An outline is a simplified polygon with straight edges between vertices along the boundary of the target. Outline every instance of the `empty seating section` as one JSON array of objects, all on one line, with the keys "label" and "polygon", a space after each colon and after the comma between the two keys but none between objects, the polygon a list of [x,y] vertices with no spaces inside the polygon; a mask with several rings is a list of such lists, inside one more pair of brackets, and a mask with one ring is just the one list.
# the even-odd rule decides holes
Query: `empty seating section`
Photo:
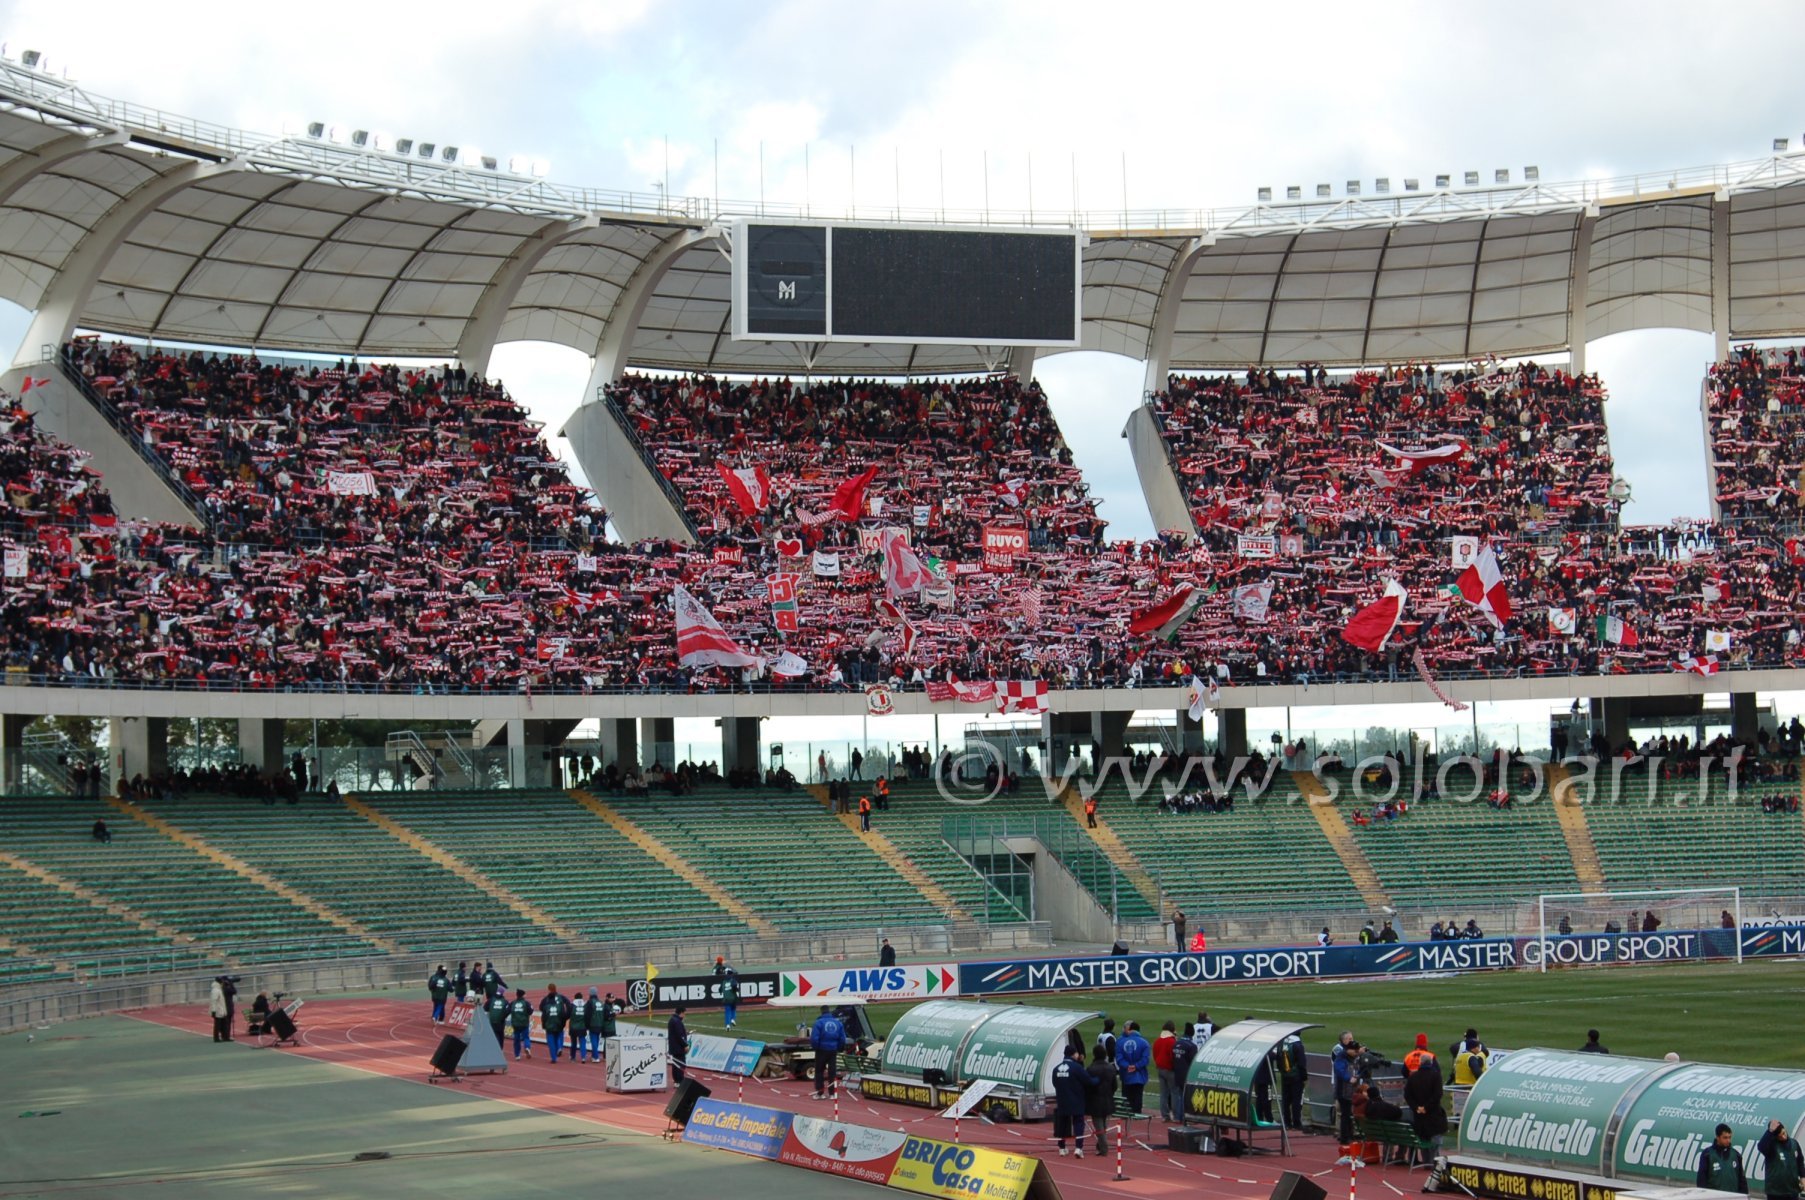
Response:
[{"label": "empty seating section", "polygon": [[[1410,801],[1403,816],[1353,828],[1354,837],[1376,872],[1387,895],[1397,904],[1424,905],[1466,900],[1496,902],[1548,892],[1576,890],[1579,886],[1566,841],[1547,794],[1520,784],[1513,787],[1510,807],[1494,808],[1483,793],[1471,802],[1442,797]],[[1464,797],[1475,794],[1472,770],[1451,767],[1446,776],[1448,796]],[[1351,799],[1351,774],[1338,775],[1339,809],[1348,816],[1356,809],[1370,810],[1371,803]]]},{"label": "empty seating section", "polygon": [[1721,775],[1713,776],[1702,803],[1698,778],[1660,780],[1651,803],[1645,776],[1626,772],[1618,800],[1612,801],[1608,769],[1588,786],[1579,783],[1580,794],[1592,796],[1584,811],[1607,883],[1618,888],[1677,888],[1711,886],[1751,886],[1791,893],[1805,886],[1805,860],[1800,856],[1801,818],[1797,812],[1764,812],[1759,797],[1780,789],[1796,796],[1799,786],[1746,788],[1732,801]]},{"label": "empty seating section", "polygon": [[107,911],[103,907],[11,867],[0,864],[0,933],[18,946],[20,951],[44,958],[66,959],[85,966],[102,957],[173,946],[170,940]]},{"label": "empty seating section", "polygon": [[615,799],[609,803],[644,831],[670,847],[778,928],[808,928],[860,922],[876,925],[944,922],[946,917],[809,794],[778,795],[721,789],[673,799]]},{"label": "empty seating section", "polygon": [[1231,812],[1170,813],[1159,810],[1157,789],[1136,800],[1114,775],[1098,794],[1100,816],[1155,877],[1167,901],[1200,916],[1216,913],[1254,913],[1337,908],[1353,912],[1363,907],[1359,892],[1288,773],[1276,772],[1267,795],[1258,801],[1239,798]]},{"label": "empty seating section", "polygon": [[241,798],[195,796],[147,803],[146,807],[176,826],[324,904],[376,934],[393,938],[406,949],[452,952],[468,944],[442,935],[446,931],[481,929],[517,931],[521,940],[550,940],[550,932],[529,930],[524,917],[334,800],[309,795],[297,806],[269,806]]},{"label": "empty seating section", "polygon": [[378,793],[359,799],[455,856],[578,932],[605,941],[637,936],[683,936],[744,932],[745,925],[610,825],[561,792],[510,793],[503,799],[466,793]]},{"label": "empty seating section", "polygon": [[87,810],[72,812],[67,798],[0,800],[0,840],[9,852],[90,890],[109,902],[124,905],[157,923],[210,946],[225,946],[239,962],[291,960],[373,949],[346,937],[343,931],[293,903],[137,821],[119,817],[109,821],[114,840],[104,846],[89,839]]}]

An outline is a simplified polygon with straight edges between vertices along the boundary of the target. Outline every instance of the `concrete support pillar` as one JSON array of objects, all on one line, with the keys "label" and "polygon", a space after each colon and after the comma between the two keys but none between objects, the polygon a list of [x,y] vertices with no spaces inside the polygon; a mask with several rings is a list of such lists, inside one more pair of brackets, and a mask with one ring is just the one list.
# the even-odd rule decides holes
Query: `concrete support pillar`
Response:
[{"label": "concrete support pillar", "polygon": [[1126,739],[1126,732],[1133,713],[1129,711],[1104,711],[1092,714],[1093,738],[1101,745],[1102,759],[1106,761],[1112,758],[1126,758],[1128,754]]},{"label": "concrete support pillar", "polygon": [[634,718],[605,718],[600,721],[600,761],[598,771],[609,764],[616,764],[624,772],[627,766],[638,764],[639,757],[638,721]]},{"label": "concrete support pillar", "polygon": [[563,787],[562,764],[559,758],[559,746],[553,741],[552,722],[514,718],[507,722],[507,740],[510,786],[514,788],[539,789]]},{"label": "concrete support pillar", "polygon": [[673,718],[640,718],[639,744],[642,764],[648,766],[658,761],[667,769],[673,768],[678,760],[676,752]]},{"label": "concrete support pillar", "polygon": [[7,714],[0,717],[0,795],[16,792],[20,786],[23,762],[23,738],[26,727],[36,718],[26,714]]},{"label": "concrete support pillar", "polygon": [[1759,717],[1756,693],[1732,693],[1730,698],[1731,706],[1731,736],[1738,741],[1753,740],[1759,732]]},{"label": "concrete support pillar", "polygon": [[1091,762],[1092,746],[1095,732],[1092,723],[1092,714],[1085,712],[1055,712],[1043,717],[1043,736],[1047,741],[1048,774],[1057,775],[1062,772],[1069,755],[1082,755],[1094,769],[1095,764]]},{"label": "concrete support pillar", "polygon": [[[1613,752],[1628,739],[1630,711],[1628,700],[1619,698],[1595,698],[1590,702],[1594,728],[1602,733],[1609,745],[1609,749]],[[1588,746],[1585,752],[1591,752]]]},{"label": "concrete support pillar", "polygon": [[759,717],[726,717],[721,720],[722,740],[720,767],[724,776],[728,771],[740,770],[760,771],[761,733]]},{"label": "concrete support pillar", "polygon": [[[280,718],[268,719],[240,718],[238,722],[238,744],[243,762],[257,770],[261,775],[270,776],[279,773],[286,765],[284,759],[285,720]],[[303,786],[305,781],[297,780],[297,786]]]},{"label": "concrete support pillar", "polygon": [[1219,710],[1220,736],[1220,750],[1231,759],[1248,754],[1247,713],[1245,709],[1234,708]]},{"label": "concrete support pillar", "polygon": [[120,780],[129,780],[141,774],[148,778],[167,772],[168,767],[167,746],[168,718],[151,717],[113,718],[110,723],[113,775],[115,791]]},{"label": "concrete support pillar", "polygon": [[1187,709],[1179,709],[1177,713],[1178,748],[1184,753],[1202,752],[1206,747],[1202,722],[1191,720]]}]

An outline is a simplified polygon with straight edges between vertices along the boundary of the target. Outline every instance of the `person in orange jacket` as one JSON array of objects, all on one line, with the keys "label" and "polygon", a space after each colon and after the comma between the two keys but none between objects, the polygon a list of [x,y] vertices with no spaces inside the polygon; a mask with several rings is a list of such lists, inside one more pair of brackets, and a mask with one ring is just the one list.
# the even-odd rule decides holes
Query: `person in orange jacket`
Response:
[{"label": "person in orange jacket", "polygon": [[872,801],[870,795],[866,794],[861,796],[858,807],[861,827],[861,831],[870,831],[871,823]]}]

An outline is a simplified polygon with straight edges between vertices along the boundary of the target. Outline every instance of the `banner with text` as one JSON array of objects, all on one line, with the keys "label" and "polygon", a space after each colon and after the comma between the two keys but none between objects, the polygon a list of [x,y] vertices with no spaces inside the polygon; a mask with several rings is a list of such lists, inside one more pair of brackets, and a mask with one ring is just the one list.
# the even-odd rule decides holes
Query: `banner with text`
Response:
[{"label": "banner with text", "polygon": [[906,966],[849,968],[835,967],[781,972],[779,995],[786,999],[793,996],[820,998],[826,1002],[842,997],[857,997],[872,1001],[937,999],[958,995],[958,964],[924,964]]}]

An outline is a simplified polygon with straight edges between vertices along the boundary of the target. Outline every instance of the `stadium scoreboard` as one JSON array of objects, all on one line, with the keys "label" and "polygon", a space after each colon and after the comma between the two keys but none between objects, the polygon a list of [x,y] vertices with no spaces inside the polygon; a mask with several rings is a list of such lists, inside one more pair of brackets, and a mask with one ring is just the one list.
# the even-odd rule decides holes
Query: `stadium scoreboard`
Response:
[{"label": "stadium scoreboard", "polygon": [[748,340],[1062,346],[1080,345],[1083,235],[1072,230],[739,221],[733,228],[733,337]]}]

